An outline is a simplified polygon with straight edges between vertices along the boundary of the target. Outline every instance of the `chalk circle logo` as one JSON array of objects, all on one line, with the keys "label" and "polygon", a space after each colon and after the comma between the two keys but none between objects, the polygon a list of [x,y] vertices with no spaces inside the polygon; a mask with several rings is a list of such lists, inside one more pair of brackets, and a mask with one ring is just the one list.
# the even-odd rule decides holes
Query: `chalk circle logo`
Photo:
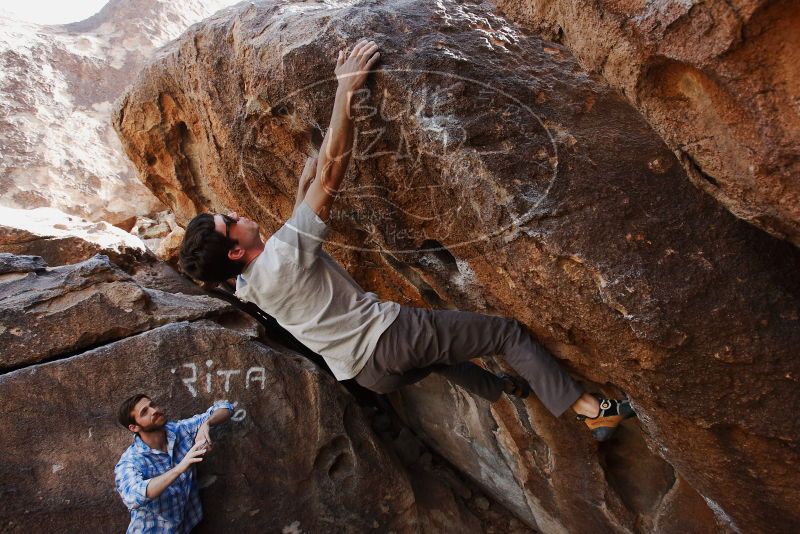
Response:
[{"label": "chalk circle logo", "polygon": [[[456,249],[495,239],[507,239],[530,222],[551,190],[557,174],[558,154],[555,139],[544,123],[525,101],[496,86],[449,72],[379,68],[376,72],[395,79],[374,89],[364,87],[352,95],[353,139],[350,170],[340,189],[330,215],[330,221],[341,220],[355,226],[366,235],[361,243],[327,240],[336,246],[359,251],[382,251],[396,255]],[[310,107],[308,103],[327,99],[338,81],[332,77],[303,87],[268,105],[267,120],[281,122],[276,128],[296,132],[299,124],[308,129],[301,107]],[[244,147],[257,147],[262,126],[255,123],[247,131],[239,161],[242,180],[249,188],[260,180],[245,180],[246,175],[258,174],[263,164],[257,149],[244,152]],[[517,86],[509,90],[533,99],[530,89]],[[316,128],[317,144],[322,140],[321,128]],[[267,213],[281,223],[279,214]],[[391,175],[391,183],[380,178]],[[501,184],[495,176],[503,176]]]}]

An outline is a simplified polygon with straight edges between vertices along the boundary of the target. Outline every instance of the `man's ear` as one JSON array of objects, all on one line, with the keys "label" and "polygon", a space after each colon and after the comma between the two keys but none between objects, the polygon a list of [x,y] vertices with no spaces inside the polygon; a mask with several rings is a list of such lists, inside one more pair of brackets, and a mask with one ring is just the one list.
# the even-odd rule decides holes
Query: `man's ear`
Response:
[{"label": "man's ear", "polygon": [[138,425],[134,424],[127,425],[129,430],[134,433],[138,433],[141,429],[142,428]]},{"label": "man's ear", "polygon": [[229,259],[233,261],[238,261],[242,260],[245,254],[245,250],[239,246],[237,244],[234,248],[230,249],[227,254]]}]

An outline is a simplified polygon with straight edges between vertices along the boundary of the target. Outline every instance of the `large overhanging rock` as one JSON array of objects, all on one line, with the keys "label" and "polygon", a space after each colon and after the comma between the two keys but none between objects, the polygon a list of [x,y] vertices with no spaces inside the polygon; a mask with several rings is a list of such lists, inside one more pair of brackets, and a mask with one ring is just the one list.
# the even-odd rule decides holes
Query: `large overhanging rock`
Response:
[{"label": "large overhanging rock", "polygon": [[[479,406],[479,421],[496,421],[494,456],[506,458],[503,486],[492,471],[461,466],[503,501],[548,532],[656,527],[665,532],[696,514],[696,490],[724,528],[748,531],[790,527],[800,521],[800,493],[795,489],[800,431],[791,414],[800,411],[798,345],[800,252],[738,219],[692,185],[672,151],[622,97],[585,73],[564,46],[533,37],[494,13],[490,4],[388,0],[327,5],[264,2],[233,7],[194,27],[160,53],[118,105],[114,123],[144,182],[185,222],[198,211],[234,209],[257,220],[269,233],[288,217],[305,155],[319,145],[333,102],[335,82],[330,78],[337,52],[367,35],[382,45],[382,68],[355,101],[356,146],[346,184],[332,217],[333,235],[327,246],[366,288],[398,301],[465,308],[515,316],[528,325],[560,357],[586,380],[627,391],[640,412],[641,438],[673,467],[650,463],[665,473],[647,501],[606,480],[609,457],[577,422],[551,420],[534,400],[514,409]],[[631,475],[644,487],[649,471],[632,467],[615,475],[617,481]],[[458,417],[475,419],[472,406],[456,405]]]},{"label": "large overhanging rock", "polygon": [[[329,376],[300,357],[274,351],[240,333],[206,321],[194,323],[173,323],[68,359],[30,367],[0,376],[0,397],[3,401],[0,438],[0,490],[4,496],[0,514],[0,527],[5,532],[124,532],[129,518],[113,487],[113,467],[131,440],[131,433],[114,423],[117,403],[141,390],[162,401],[172,418],[186,417],[205,410],[215,399],[226,398],[235,403],[236,413],[217,439],[214,452],[199,468],[205,515],[201,532],[355,532],[376,531],[415,532],[419,512],[407,474],[376,438],[354,399]],[[442,511],[457,523],[457,516],[445,507]]]},{"label": "large overhanging rock", "polygon": [[600,74],[634,104],[677,155],[693,183],[719,201],[734,214],[800,247],[800,120],[796,105],[800,89],[800,3],[777,0],[629,2],[599,2],[592,0],[559,0],[544,2],[529,0],[495,0],[500,9],[509,16],[567,45],[586,68]]},{"label": "large overhanging rock", "polygon": [[[81,263],[48,269],[34,270],[25,266],[13,267],[19,257],[4,254],[0,259],[0,270],[10,273],[0,279],[0,344],[3,348],[0,358],[0,372],[46,360],[55,356],[81,352],[93,346],[139,333],[167,323],[218,315],[232,309],[225,302],[206,296],[194,296],[168,293],[143,287],[127,274],[112,264],[107,257],[99,255]],[[10,272],[19,275],[12,278]]]}]

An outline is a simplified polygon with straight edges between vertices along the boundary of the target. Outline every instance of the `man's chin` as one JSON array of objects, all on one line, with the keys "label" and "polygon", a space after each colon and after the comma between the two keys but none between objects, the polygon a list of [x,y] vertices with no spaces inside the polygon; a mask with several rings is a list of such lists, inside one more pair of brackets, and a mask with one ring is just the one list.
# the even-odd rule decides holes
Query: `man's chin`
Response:
[{"label": "man's chin", "polygon": [[166,418],[161,418],[155,423],[146,427],[142,427],[141,431],[146,432],[152,432],[157,431],[161,429],[165,426],[166,422]]}]

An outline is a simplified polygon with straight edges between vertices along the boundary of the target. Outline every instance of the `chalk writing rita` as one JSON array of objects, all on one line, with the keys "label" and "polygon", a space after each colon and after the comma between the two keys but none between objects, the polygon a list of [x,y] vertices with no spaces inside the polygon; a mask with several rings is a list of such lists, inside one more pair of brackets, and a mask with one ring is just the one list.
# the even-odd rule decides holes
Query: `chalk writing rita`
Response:
[{"label": "chalk writing rita", "polygon": [[206,360],[204,366],[199,366],[195,363],[184,363],[178,368],[172,368],[171,373],[176,375],[181,368],[181,380],[193,397],[197,397],[199,388],[204,389],[206,394],[221,390],[228,394],[236,384],[243,385],[246,390],[253,388],[265,389],[266,383],[266,372],[264,367],[256,366],[245,369],[214,369],[214,360]]}]

